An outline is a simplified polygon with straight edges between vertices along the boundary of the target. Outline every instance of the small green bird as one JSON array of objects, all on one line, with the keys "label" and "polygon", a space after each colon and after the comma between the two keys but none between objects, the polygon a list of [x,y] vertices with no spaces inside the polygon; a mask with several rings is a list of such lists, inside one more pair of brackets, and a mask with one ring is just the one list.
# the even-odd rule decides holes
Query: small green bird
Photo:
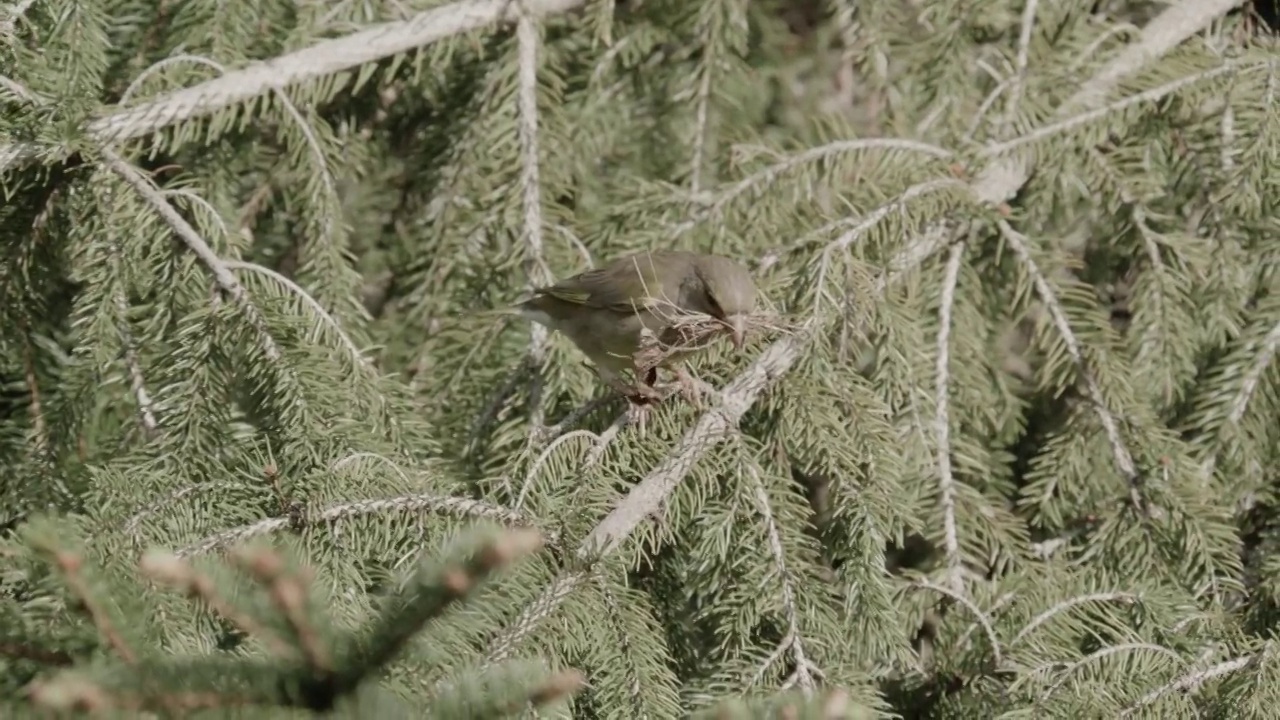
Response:
[{"label": "small green bird", "polygon": [[[728,333],[736,349],[742,348],[747,318],[755,309],[757,289],[754,281],[744,265],[724,256],[673,250],[659,250],[620,257],[603,266],[565,278],[552,285],[536,289],[532,297],[514,306],[520,316],[566,335],[594,364],[603,380],[634,403],[644,404],[659,398],[655,388],[656,368],[642,369],[637,362],[637,352],[642,349],[642,334],[647,328],[661,344],[671,346],[679,334],[676,315],[703,314],[719,322],[718,333]],[[692,379],[680,363],[703,348],[673,352],[657,365],[674,369],[686,394],[698,397]],[[631,385],[622,378],[629,371],[637,380]]]}]

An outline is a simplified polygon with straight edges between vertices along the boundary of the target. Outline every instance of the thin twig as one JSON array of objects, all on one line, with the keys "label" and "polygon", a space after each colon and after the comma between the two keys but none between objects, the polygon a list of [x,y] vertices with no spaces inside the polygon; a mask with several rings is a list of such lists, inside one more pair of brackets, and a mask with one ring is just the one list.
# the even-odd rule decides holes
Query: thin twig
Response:
[{"label": "thin twig", "polygon": [[796,598],[795,578],[787,564],[779,530],[768,494],[759,475],[759,470],[753,463],[747,466],[747,475],[751,478],[756,504],[767,533],[769,549],[782,587],[781,604],[787,628],[785,638],[780,645],[791,652],[794,665],[796,682],[806,697],[812,697],[816,687],[815,675],[821,678],[821,672],[808,658],[800,632],[800,612]]}]

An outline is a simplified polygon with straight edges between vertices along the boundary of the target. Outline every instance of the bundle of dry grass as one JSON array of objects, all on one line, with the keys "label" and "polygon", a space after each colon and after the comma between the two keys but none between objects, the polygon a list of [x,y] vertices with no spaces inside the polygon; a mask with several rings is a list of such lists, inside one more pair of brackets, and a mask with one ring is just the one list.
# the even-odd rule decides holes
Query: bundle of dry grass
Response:
[{"label": "bundle of dry grass", "polygon": [[[636,368],[644,375],[655,369],[711,347],[718,338],[728,335],[729,330],[723,322],[709,315],[684,311],[680,312],[664,313],[662,319],[666,325],[660,337],[647,329],[642,332],[640,348],[635,355]],[[774,313],[758,312],[747,316],[743,328],[745,337],[760,333],[772,335],[792,332],[794,323]]]}]

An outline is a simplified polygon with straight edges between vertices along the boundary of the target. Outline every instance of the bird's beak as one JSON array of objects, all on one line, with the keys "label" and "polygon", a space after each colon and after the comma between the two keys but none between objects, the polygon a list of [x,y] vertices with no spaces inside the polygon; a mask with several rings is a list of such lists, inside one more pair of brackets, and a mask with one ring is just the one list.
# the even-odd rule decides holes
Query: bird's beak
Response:
[{"label": "bird's beak", "polygon": [[746,317],[739,315],[733,317],[729,320],[729,324],[731,336],[731,340],[735,350],[741,350],[744,343]]}]

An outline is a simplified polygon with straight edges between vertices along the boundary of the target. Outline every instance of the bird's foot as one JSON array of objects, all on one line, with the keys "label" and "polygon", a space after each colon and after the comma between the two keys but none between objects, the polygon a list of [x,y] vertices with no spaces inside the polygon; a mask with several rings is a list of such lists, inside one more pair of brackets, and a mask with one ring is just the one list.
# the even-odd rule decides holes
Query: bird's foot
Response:
[{"label": "bird's foot", "polygon": [[664,396],[654,385],[656,378],[656,369],[651,369],[645,373],[636,372],[637,382],[624,393],[628,401],[627,419],[629,423],[636,426],[641,436],[645,435],[648,418],[652,411],[653,406],[663,400]]},{"label": "bird's foot", "polygon": [[646,430],[648,417],[652,411],[653,404],[647,403],[643,403],[629,402],[626,413],[627,419],[627,424],[636,426],[640,436],[644,437]]},{"label": "bird's foot", "polygon": [[684,365],[676,365],[675,370],[680,392],[684,399],[694,407],[701,410],[706,408],[702,400],[702,393],[698,381],[691,374]]}]

